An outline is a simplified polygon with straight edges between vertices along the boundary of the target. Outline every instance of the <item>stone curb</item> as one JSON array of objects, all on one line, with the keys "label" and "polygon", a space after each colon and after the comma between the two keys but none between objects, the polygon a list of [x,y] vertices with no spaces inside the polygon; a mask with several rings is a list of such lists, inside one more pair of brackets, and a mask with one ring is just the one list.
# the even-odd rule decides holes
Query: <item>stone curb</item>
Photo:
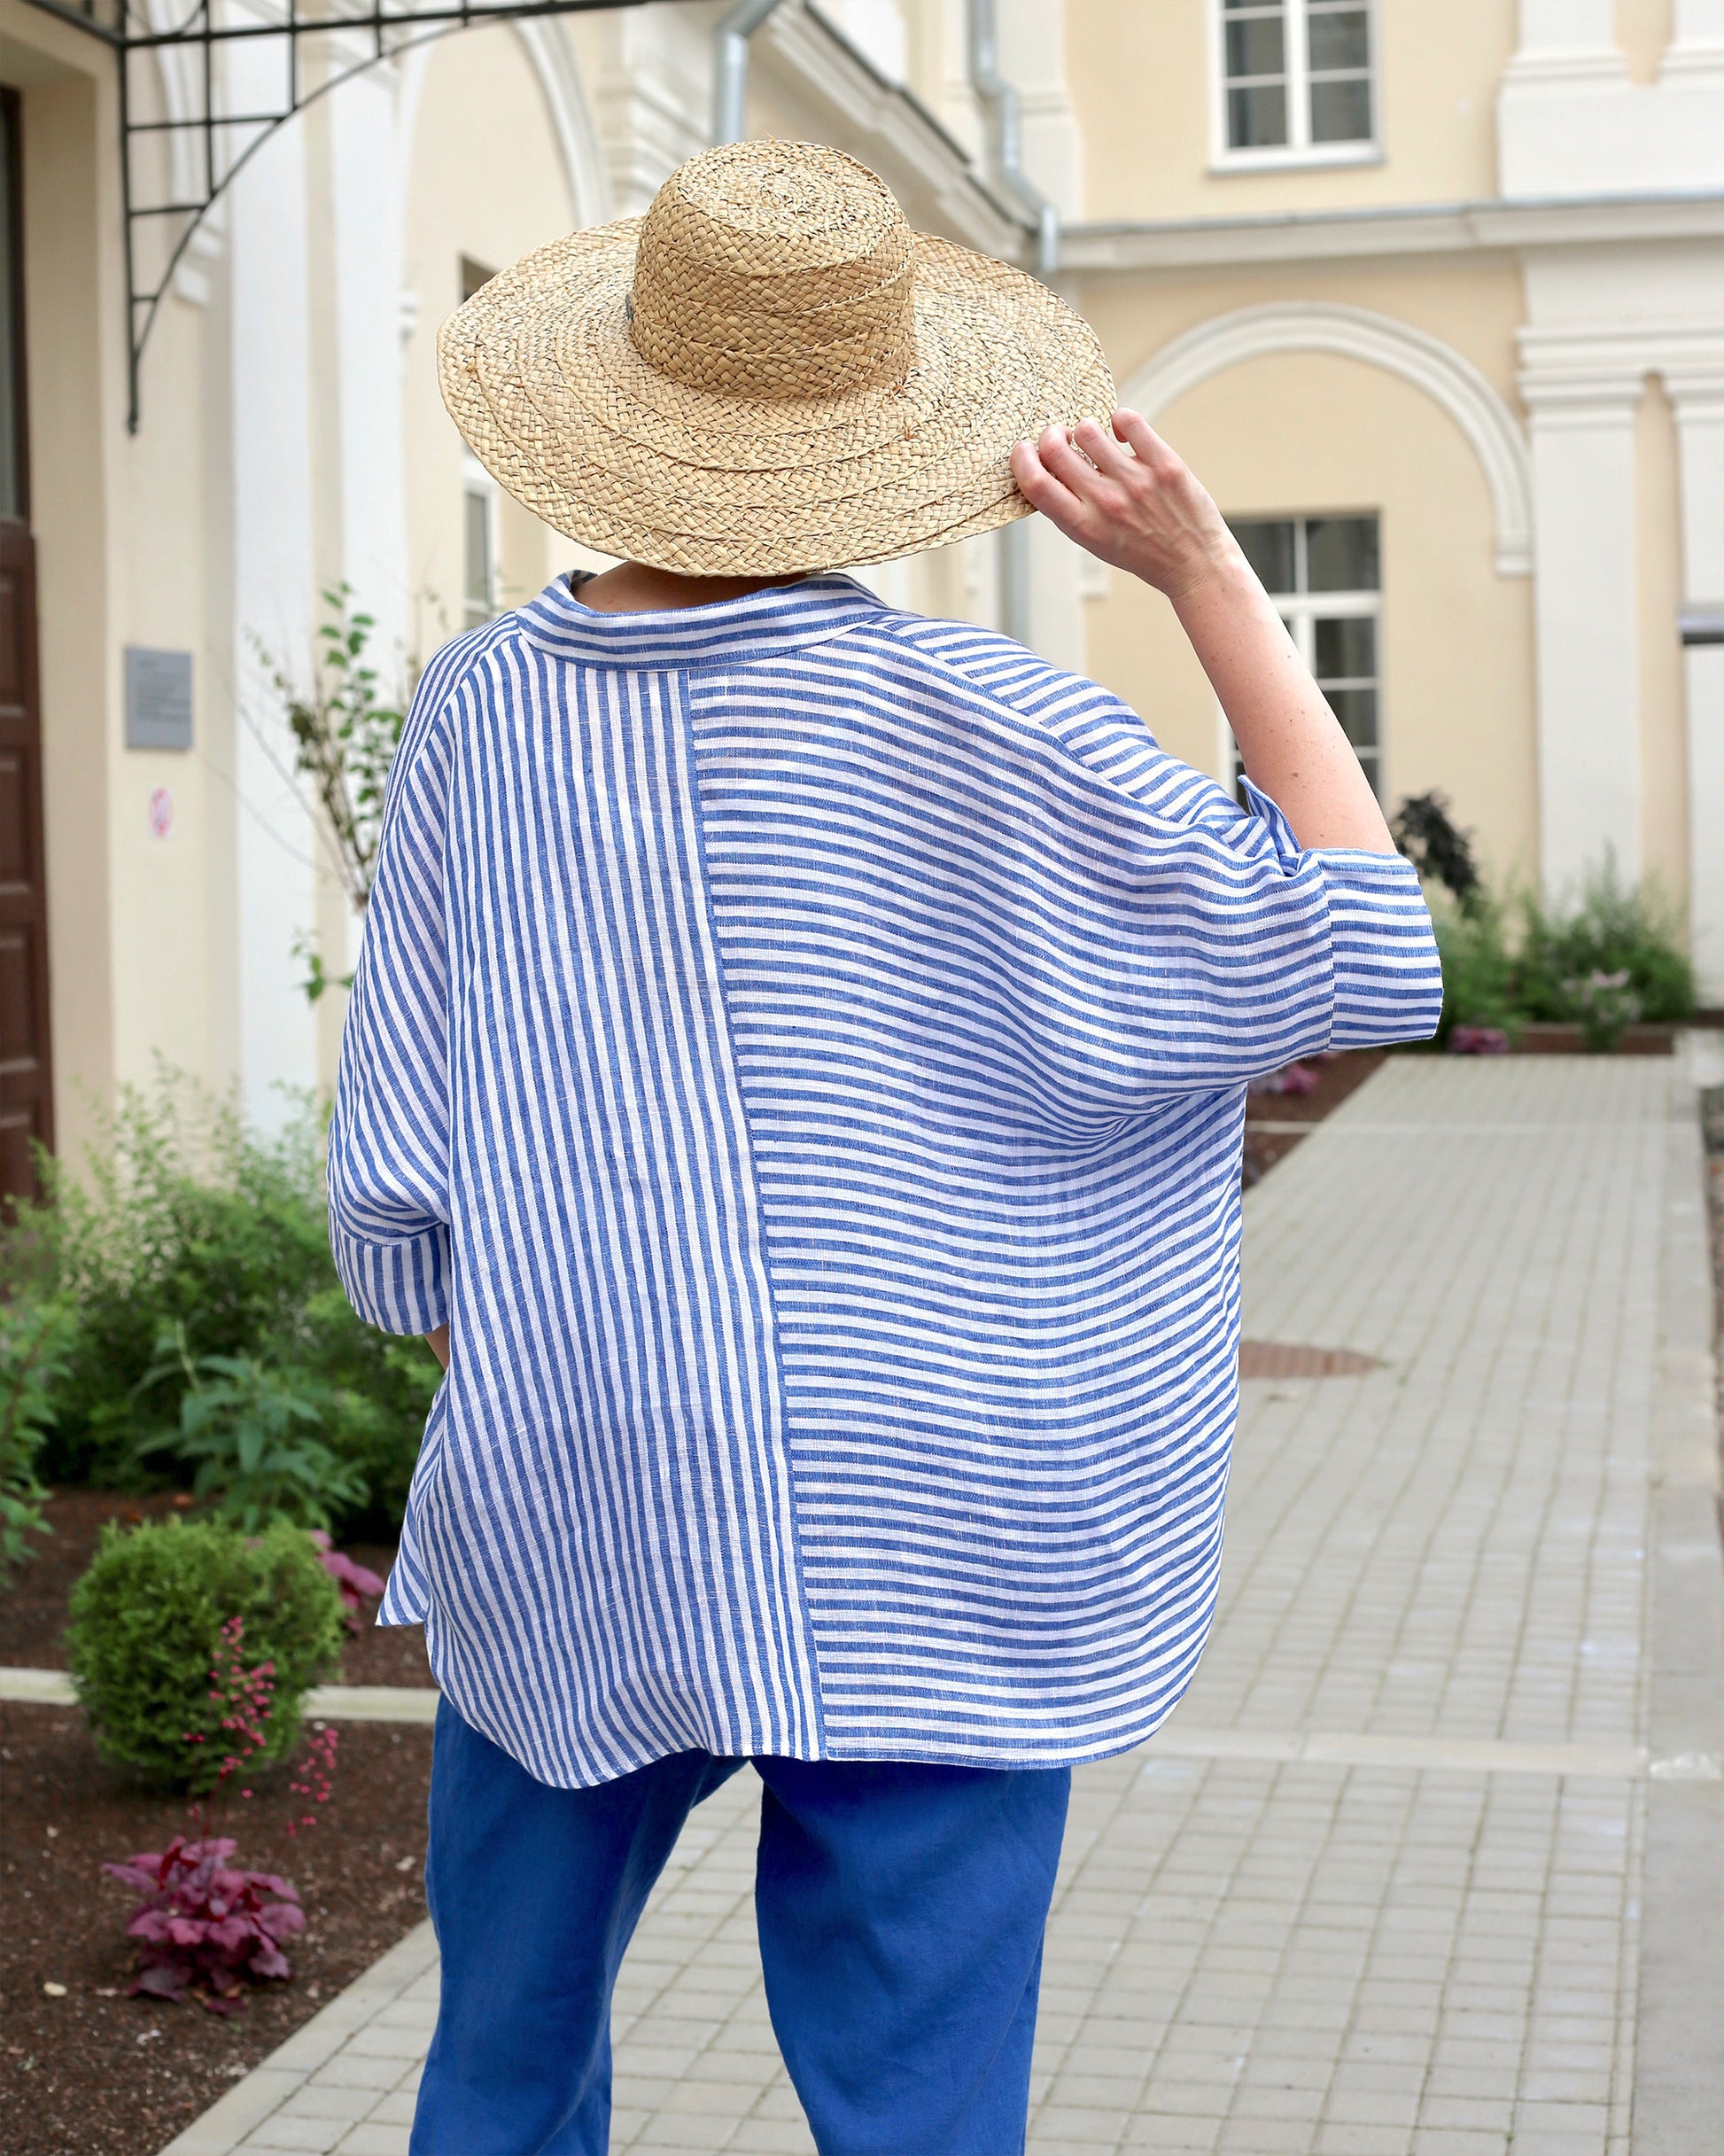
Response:
[{"label": "stone curb", "polygon": [[269,2117],[347,2042],[357,2028],[372,2020],[437,1961],[437,1947],[429,1920],[422,1922],[162,2150],[159,2156],[229,2156],[251,2131]]}]

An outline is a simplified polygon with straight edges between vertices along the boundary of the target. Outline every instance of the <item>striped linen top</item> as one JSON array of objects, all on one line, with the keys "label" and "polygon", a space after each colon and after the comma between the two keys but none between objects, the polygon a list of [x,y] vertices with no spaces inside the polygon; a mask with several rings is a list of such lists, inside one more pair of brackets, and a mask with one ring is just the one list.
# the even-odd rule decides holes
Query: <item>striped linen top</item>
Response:
[{"label": "striped linen top", "polygon": [[401,1334],[451,1324],[453,1366],[431,1410],[382,1621],[424,1621],[432,1668],[460,1715],[547,1784],[586,1786],[677,1751],[1051,1765],[1115,1753],[1156,1728],[1192,1675],[1215,1602],[1237,1382],[1241,1131],[1247,1079],[1307,1052],[1426,1036],[1440,1012],[1440,968],[1416,873],[1398,856],[1306,851],[1261,796],[1249,811],[1166,753],[1118,699],[989,632],[895,611],[848,577],[827,575],[707,608],[617,616],[585,608],[565,581],[440,651],[422,681],[398,756],[344,1045],[329,1172],[334,1252],[359,1313]]}]

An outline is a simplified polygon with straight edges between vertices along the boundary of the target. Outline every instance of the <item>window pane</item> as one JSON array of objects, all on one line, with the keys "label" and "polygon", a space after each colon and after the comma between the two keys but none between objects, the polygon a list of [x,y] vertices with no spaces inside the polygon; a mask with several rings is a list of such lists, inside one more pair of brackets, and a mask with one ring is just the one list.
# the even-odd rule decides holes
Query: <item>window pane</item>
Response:
[{"label": "window pane", "polygon": [[1310,85],[1311,140],[1315,143],[1369,141],[1371,132],[1370,82],[1366,77],[1349,80],[1315,82]]},{"label": "window pane", "polygon": [[1370,617],[1317,619],[1314,624],[1315,671],[1319,681],[1371,679],[1376,674],[1375,620]]},{"label": "window pane", "polygon": [[1327,699],[1349,741],[1358,751],[1374,751],[1377,745],[1377,693],[1371,688],[1327,691]]},{"label": "window pane", "polygon": [[1228,90],[1229,144],[1235,148],[1285,145],[1287,140],[1286,100],[1285,87],[1276,84]]},{"label": "window pane", "polygon": [[1314,591],[1360,591],[1378,589],[1378,520],[1373,517],[1313,519],[1308,525],[1308,587]]},{"label": "window pane", "polygon": [[1254,520],[1232,523],[1231,529],[1267,593],[1273,595],[1291,595],[1295,590],[1293,528],[1292,520]]},{"label": "window pane", "polygon": [[1226,24],[1226,72],[1229,78],[1281,76],[1285,74],[1285,48],[1284,24],[1278,17],[1245,19]]},{"label": "window pane", "polygon": [[477,491],[469,491],[465,496],[465,599],[470,619],[476,613],[480,620],[487,617],[493,604],[489,507],[485,495]]},{"label": "window pane", "polygon": [[1363,9],[1330,13],[1311,12],[1309,23],[1309,68],[1314,74],[1328,72],[1364,70],[1369,65],[1368,16]]}]

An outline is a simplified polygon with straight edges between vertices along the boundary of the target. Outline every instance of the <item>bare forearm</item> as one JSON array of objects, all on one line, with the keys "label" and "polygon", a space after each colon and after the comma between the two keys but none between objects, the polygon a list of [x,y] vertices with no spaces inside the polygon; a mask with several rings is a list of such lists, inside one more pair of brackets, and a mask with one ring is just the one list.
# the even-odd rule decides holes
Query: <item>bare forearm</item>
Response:
[{"label": "bare forearm", "polygon": [[1394,852],[1395,846],[1371,788],[1349,743],[1254,573],[1234,548],[1210,574],[1168,595],[1227,717],[1249,778],[1283,810],[1301,845]]},{"label": "bare forearm", "polygon": [[1071,434],[1055,427],[1014,451],[1012,468],[1024,495],[1073,540],[1099,557],[1137,575],[1168,596],[1229,719],[1250,778],[1281,807],[1301,844],[1393,852],[1394,842],[1358,760],[1211,498],[1180,459],[1138,413],[1122,409],[1114,415],[1111,432],[1088,420]]},{"label": "bare forearm", "polygon": [[427,1335],[428,1343],[442,1368],[447,1372],[450,1365],[449,1328],[447,1323]]}]

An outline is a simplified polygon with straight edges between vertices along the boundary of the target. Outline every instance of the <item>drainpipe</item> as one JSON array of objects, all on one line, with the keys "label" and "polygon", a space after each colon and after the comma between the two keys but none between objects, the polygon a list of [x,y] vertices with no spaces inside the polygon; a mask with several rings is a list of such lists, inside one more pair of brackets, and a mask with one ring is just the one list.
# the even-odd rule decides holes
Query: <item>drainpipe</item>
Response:
[{"label": "drainpipe", "polygon": [[749,40],[780,4],[781,0],[738,0],[718,22],[714,34],[713,140],[716,146],[742,140],[746,123],[746,93],[749,62]]},{"label": "drainpipe", "polygon": [[995,0],[968,0],[969,78],[976,97],[993,112],[993,160],[1000,183],[1021,207],[1037,235],[1037,275],[1044,282],[1050,282],[1059,267],[1060,224],[1058,208],[1029,177],[1021,163],[1021,100],[1017,88],[1000,75],[998,66],[997,16]]}]

